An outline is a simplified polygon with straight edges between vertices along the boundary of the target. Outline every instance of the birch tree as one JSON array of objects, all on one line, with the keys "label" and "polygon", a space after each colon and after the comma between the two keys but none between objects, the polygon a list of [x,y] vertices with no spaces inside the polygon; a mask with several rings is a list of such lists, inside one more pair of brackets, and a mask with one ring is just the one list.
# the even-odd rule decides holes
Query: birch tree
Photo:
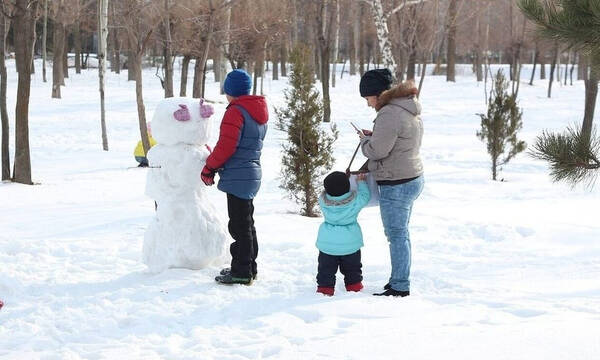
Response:
[{"label": "birch tree", "polygon": [[380,52],[382,53],[383,66],[389,69],[395,76],[396,72],[396,63],[393,56],[389,32],[387,16],[384,13],[382,2],[381,0],[371,0],[370,3],[374,18]]}]

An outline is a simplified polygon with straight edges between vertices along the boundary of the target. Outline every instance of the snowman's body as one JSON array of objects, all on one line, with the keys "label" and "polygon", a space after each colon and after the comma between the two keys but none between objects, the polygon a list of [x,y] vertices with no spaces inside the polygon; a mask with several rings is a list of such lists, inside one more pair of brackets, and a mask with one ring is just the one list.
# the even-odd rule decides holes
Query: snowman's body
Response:
[{"label": "snowman's body", "polygon": [[152,121],[153,136],[158,143],[147,154],[150,166],[147,177],[146,194],[158,202],[156,216],[149,225],[145,233],[143,249],[143,260],[152,272],[159,272],[169,268],[178,268],[199,269],[210,265],[224,262],[228,237],[226,229],[206,195],[207,188],[201,181],[200,175],[209,151],[205,144],[208,140],[210,132],[210,121],[207,117],[206,106],[201,110],[201,103],[197,99],[179,98],[169,98],[162,101],[158,106]]}]

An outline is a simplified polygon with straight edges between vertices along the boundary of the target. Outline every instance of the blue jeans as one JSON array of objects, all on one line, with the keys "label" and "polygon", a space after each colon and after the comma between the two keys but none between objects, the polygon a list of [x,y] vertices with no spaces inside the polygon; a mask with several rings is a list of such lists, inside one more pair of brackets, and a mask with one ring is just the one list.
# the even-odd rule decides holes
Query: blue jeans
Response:
[{"label": "blue jeans", "polygon": [[419,196],[424,186],[424,177],[421,176],[411,181],[403,184],[395,185],[385,185],[379,186],[380,198],[380,211],[384,228],[384,231],[389,243],[392,270],[389,282],[393,290],[402,291],[409,291],[410,287],[411,247],[409,231],[408,227],[412,210],[413,203]]}]

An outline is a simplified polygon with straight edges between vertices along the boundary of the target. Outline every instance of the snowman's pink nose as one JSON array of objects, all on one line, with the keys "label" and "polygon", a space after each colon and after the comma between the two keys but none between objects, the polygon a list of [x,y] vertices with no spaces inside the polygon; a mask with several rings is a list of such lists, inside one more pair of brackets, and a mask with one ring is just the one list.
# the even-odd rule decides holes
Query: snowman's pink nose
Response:
[{"label": "snowman's pink nose", "polygon": [[174,112],[174,118],[179,121],[187,121],[191,119],[191,116],[188,109],[186,105],[183,104],[179,104],[180,109]]}]

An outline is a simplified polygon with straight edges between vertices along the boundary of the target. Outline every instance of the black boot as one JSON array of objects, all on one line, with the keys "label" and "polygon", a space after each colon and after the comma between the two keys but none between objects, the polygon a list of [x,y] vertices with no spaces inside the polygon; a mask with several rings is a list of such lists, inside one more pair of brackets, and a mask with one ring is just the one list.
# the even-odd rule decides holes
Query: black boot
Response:
[{"label": "black boot", "polygon": [[381,293],[376,293],[372,295],[377,296],[388,296],[401,297],[405,297],[410,295],[410,292],[408,291],[400,291],[390,288]]},{"label": "black boot", "polygon": [[386,290],[391,289],[391,287],[390,283],[386,283],[388,284],[384,285],[383,289]]},{"label": "black boot", "polygon": [[216,276],[214,280],[220,284],[229,285],[238,284],[247,285],[251,285],[253,280],[252,278],[249,278],[233,277],[230,272],[229,274]]},{"label": "black boot", "polygon": [[[222,269],[219,274],[222,275],[227,275],[231,273],[231,268],[229,267]],[[257,279],[257,275],[255,272],[252,276],[253,280],[255,280]]]}]

